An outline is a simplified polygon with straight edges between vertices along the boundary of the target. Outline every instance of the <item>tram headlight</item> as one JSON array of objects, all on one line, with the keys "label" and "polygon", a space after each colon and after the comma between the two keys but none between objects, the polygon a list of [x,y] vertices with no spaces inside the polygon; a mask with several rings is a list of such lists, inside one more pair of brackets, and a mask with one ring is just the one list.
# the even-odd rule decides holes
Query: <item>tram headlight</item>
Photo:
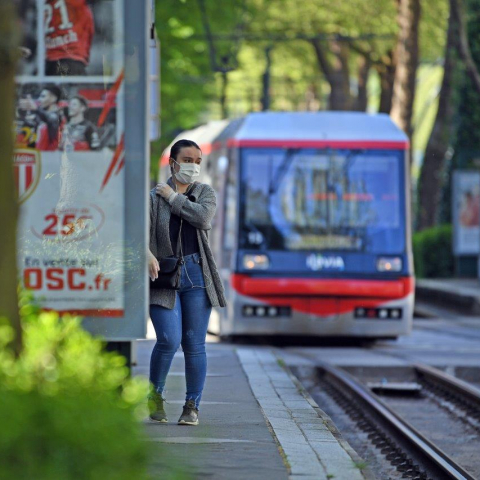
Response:
[{"label": "tram headlight", "polygon": [[390,317],[394,319],[401,319],[402,317],[402,309],[398,308],[396,309],[391,309],[390,313]]},{"label": "tram headlight", "polygon": [[377,271],[384,272],[396,272],[401,271],[402,267],[402,257],[379,257],[376,264],[377,268]]},{"label": "tram headlight", "polygon": [[258,317],[265,317],[273,319],[283,317],[291,317],[292,314],[290,306],[270,305],[244,305],[242,308],[242,316],[251,318]]},{"label": "tram headlight", "polygon": [[389,313],[387,309],[380,309],[378,312],[378,317],[382,319],[384,319],[388,318]]},{"label": "tram headlight", "polygon": [[243,258],[243,264],[246,269],[251,270],[265,270],[269,268],[269,260],[267,256],[263,254],[245,254]]}]

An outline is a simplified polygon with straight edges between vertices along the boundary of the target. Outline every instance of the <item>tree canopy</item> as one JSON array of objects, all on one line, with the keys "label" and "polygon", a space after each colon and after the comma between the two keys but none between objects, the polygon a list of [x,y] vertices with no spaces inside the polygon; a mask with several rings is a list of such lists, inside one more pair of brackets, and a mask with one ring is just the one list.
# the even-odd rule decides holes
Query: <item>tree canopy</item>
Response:
[{"label": "tree canopy", "polygon": [[[351,0],[347,2],[275,0],[225,0],[219,4],[214,0],[171,0],[157,2],[157,29],[161,45],[162,138],[157,147],[163,147],[180,131],[210,119],[219,118],[226,113],[232,117],[263,108],[267,88],[269,99],[268,108],[274,110],[319,110],[331,108],[376,110],[381,107],[382,82],[380,76],[391,62],[398,33],[397,0]],[[448,13],[448,0],[439,0],[433,8],[423,2],[419,30],[419,65],[437,67],[436,73],[427,76],[428,67],[416,81],[433,83],[433,94],[420,86],[423,95],[415,103],[414,124],[423,118],[430,105],[435,109],[435,93],[439,86],[438,67],[441,63],[444,51]],[[211,67],[221,70],[222,66],[233,67],[228,73],[214,72]],[[434,114],[430,114],[426,127],[430,129]],[[341,101],[331,103],[334,92]],[[209,31],[212,37],[211,43],[207,38]],[[222,106],[222,92],[226,103]]]}]

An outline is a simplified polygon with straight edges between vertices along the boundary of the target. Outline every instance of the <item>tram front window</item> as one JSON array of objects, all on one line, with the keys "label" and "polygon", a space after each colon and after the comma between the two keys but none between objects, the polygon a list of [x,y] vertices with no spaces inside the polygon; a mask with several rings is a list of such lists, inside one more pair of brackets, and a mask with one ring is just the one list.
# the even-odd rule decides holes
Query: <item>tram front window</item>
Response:
[{"label": "tram front window", "polygon": [[244,149],[242,157],[242,202],[240,243],[242,248],[267,250],[341,250],[388,254],[399,254],[405,251],[404,211],[403,152],[362,150],[258,149]]}]

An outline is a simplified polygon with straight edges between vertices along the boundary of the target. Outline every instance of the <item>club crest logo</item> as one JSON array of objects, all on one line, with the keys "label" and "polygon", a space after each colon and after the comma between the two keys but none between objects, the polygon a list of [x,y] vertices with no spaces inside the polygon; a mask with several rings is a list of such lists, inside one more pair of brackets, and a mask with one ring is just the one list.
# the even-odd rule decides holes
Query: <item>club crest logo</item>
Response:
[{"label": "club crest logo", "polygon": [[14,175],[18,199],[20,204],[26,201],[30,197],[37,187],[40,178],[41,170],[41,165],[40,152],[37,150],[25,148],[26,149],[15,149],[13,160],[14,162]]}]

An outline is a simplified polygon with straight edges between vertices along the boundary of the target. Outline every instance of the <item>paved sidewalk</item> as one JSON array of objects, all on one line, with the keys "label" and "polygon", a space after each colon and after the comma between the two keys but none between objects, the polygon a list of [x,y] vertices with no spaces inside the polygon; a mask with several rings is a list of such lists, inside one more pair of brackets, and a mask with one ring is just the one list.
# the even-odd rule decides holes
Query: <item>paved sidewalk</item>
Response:
[{"label": "paved sidewalk", "polygon": [[331,430],[333,424],[328,416],[323,412],[303,389],[295,378],[287,373],[280,365],[279,361],[269,350],[251,349],[238,349],[238,355],[250,382],[251,387],[287,458],[290,468],[290,479],[320,480],[332,478],[350,480],[360,480],[364,478],[362,472],[357,468],[351,454],[355,453],[345,442],[334,435]]},{"label": "paved sidewalk", "polygon": [[[176,422],[181,412],[184,401],[185,383],[183,353],[176,354],[166,385],[167,411],[170,421],[167,425],[145,420],[146,433],[154,452],[151,469],[154,478],[168,479],[178,478],[172,465],[180,466],[185,478],[198,479],[286,480],[291,479],[317,480],[330,478],[352,480],[364,478],[347,451],[349,448],[330,424],[328,418],[306,394],[302,394],[294,380],[282,367],[269,349],[238,347],[221,344],[207,344],[208,369],[206,385],[200,409],[200,423],[198,427],[178,426]],[[154,341],[138,341],[138,365],[132,369],[135,375],[148,375],[150,354]]]}]

